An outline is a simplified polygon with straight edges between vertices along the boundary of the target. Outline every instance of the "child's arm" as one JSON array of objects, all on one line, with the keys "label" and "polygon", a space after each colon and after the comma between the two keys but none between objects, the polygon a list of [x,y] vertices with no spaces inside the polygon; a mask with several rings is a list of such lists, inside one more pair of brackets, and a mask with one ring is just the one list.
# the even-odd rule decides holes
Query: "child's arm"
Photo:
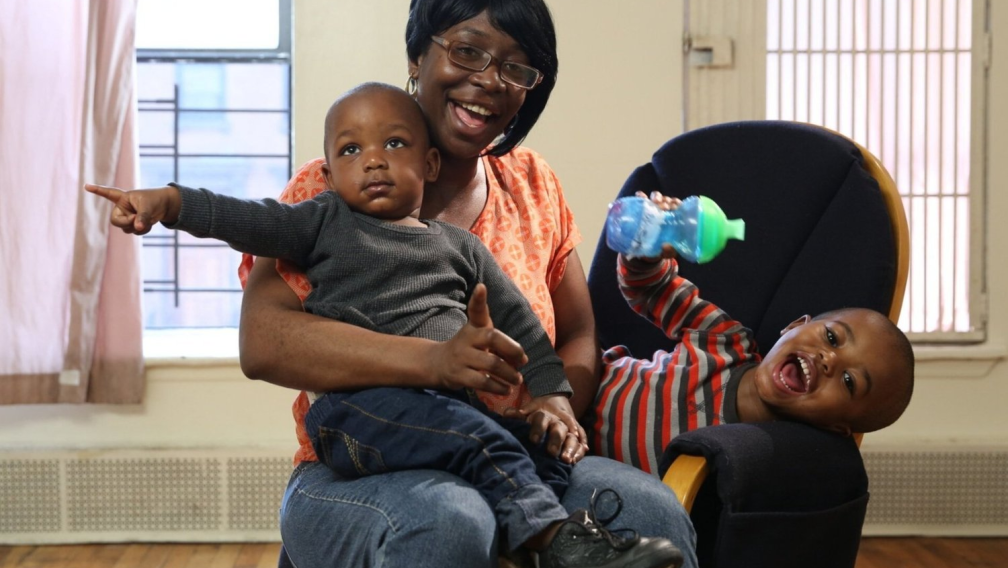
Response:
[{"label": "child's arm", "polygon": [[318,234],[329,213],[335,206],[332,192],[326,192],[315,199],[293,205],[283,204],[270,199],[259,201],[241,199],[216,194],[204,189],[193,189],[173,184],[165,188],[127,191],[88,184],[86,190],[115,203],[110,223],[128,233],[145,234],[159,221],[172,230],[183,230],[197,237],[220,239],[239,251],[255,255],[287,259],[302,267],[308,265],[308,257],[314,248]]},{"label": "child's arm", "polygon": [[473,238],[478,269],[477,278],[485,284],[488,290],[487,302],[495,327],[519,343],[528,357],[528,361],[520,370],[532,396],[537,397],[559,394],[569,397],[573,392],[564,372],[562,359],[556,354],[549,337],[524,295],[504,272],[483,245]]},{"label": "child's arm", "polygon": [[[713,304],[700,298],[698,290],[693,283],[678,275],[678,266],[672,246],[665,244],[660,258],[630,258],[620,254],[617,263],[618,279],[621,291],[633,310],[659,326],[669,338],[678,341],[684,329],[718,331],[727,323],[735,324],[726,314]],[[649,198],[664,210],[675,210],[682,202],[678,199],[653,192]],[[642,198],[644,193],[638,192]]]},{"label": "child's arm", "polygon": [[526,364],[519,369],[532,397],[532,401],[508,415],[528,420],[532,426],[531,435],[534,444],[546,439],[547,451],[567,463],[577,463],[587,452],[587,435],[577,420],[568,398],[574,393],[564,371],[563,361],[556,353],[548,335],[524,295],[499,266],[489,251],[477,239],[472,238],[479,278],[484,282],[488,290],[488,310],[493,316],[494,326],[519,343],[524,349],[528,359]]},{"label": "child's arm", "polygon": [[629,259],[620,254],[617,261],[617,276],[621,292],[632,309],[662,329],[669,338],[679,341],[682,328],[688,326],[687,316],[690,312],[689,307],[699,300],[698,291],[691,283],[678,275],[678,266],[675,259],[661,259],[655,262],[648,262],[642,259]]}]

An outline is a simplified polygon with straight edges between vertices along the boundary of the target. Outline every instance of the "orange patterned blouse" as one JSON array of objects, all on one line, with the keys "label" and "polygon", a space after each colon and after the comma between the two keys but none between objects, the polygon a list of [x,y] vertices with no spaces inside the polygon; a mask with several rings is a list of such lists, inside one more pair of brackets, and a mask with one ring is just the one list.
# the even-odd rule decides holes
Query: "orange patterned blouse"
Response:
[{"label": "orange patterned blouse", "polygon": [[[488,180],[488,196],[486,205],[470,229],[486,246],[529,301],[551,339],[555,344],[556,323],[551,295],[564,277],[568,257],[581,238],[557,177],[541,156],[530,149],[518,147],[503,157],[482,157]],[[322,173],[323,158],[317,158],[302,166],[289,183],[279,198],[280,202],[293,203],[309,199],[328,188]],[[316,456],[304,427],[304,418],[310,404],[306,392],[300,392],[292,407],[299,447],[294,457],[295,465],[303,461],[317,461]],[[481,393],[481,399],[495,412],[524,404],[530,397],[524,385],[507,396]],[[303,301],[310,291],[310,286],[303,272],[283,261],[277,261],[277,270]],[[239,276],[244,287],[253,262],[252,256],[243,255],[239,270]]]}]

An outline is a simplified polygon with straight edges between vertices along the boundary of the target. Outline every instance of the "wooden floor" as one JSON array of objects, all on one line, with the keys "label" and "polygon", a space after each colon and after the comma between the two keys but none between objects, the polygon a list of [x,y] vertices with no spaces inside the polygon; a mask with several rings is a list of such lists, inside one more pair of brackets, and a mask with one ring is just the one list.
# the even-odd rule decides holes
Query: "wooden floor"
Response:
[{"label": "wooden floor", "polygon": [[1004,538],[864,538],[861,543],[856,568],[888,568],[903,567],[926,568],[953,567],[960,568],[1008,568],[1008,539]]},{"label": "wooden floor", "polygon": [[275,568],[280,544],[269,543],[265,544],[119,544],[97,545],[32,546],[0,546],[0,568]]},{"label": "wooden floor", "polygon": [[[0,546],[0,568],[274,568],[280,544],[112,544],[108,545],[21,546]],[[865,538],[862,543],[856,568],[944,568],[948,567],[991,568],[1008,567],[1008,539],[956,538]]]}]

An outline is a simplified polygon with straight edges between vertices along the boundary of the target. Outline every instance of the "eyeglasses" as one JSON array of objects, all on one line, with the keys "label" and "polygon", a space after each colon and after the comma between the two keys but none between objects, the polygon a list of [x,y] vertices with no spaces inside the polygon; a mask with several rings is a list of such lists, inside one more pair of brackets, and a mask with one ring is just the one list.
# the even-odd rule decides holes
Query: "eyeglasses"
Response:
[{"label": "eyeglasses", "polygon": [[432,36],[432,41],[446,49],[449,61],[462,68],[472,71],[484,71],[492,62],[497,61],[499,65],[499,75],[502,80],[521,89],[530,90],[537,86],[542,80],[542,74],[539,70],[527,65],[510,61],[501,61],[496,58],[486,51],[464,42],[448,40],[442,37]]}]

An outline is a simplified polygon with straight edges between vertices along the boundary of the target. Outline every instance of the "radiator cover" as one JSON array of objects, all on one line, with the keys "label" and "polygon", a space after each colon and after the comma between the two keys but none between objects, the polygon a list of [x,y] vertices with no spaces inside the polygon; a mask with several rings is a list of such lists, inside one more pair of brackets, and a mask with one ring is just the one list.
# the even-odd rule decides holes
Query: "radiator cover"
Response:
[{"label": "radiator cover", "polygon": [[[291,454],[256,450],[219,452],[211,451],[132,450],[91,452],[0,452],[0,542],[11,544],[40,544],[94,542],[263,542],[279,540],[277,516],[282,493],[291,470]],[[1008,536],[1008,448],[931,451],[863,451],[871,492],[864,535]]]}]

